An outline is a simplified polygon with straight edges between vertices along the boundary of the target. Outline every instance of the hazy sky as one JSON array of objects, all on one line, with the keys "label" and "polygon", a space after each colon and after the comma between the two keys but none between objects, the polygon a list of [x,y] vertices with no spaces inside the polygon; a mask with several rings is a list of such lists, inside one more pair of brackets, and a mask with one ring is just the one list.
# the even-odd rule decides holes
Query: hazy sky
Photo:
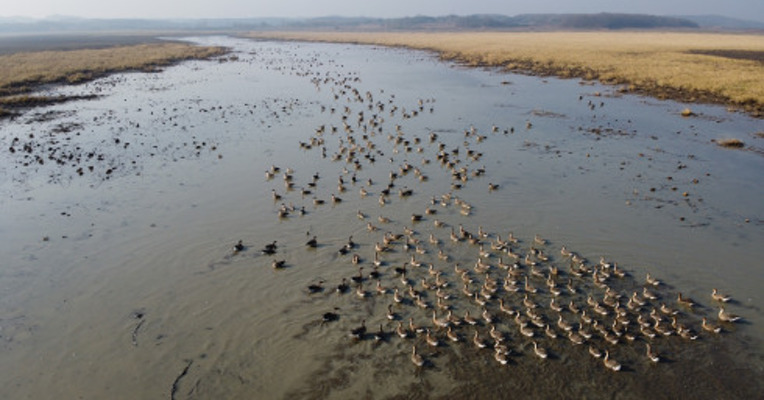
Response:
[{"label": "hazy sky", "polygon": [[641,13],[662,15],[681,14],[691,15],[714,14],[760,21],[764,21],[764,0],[532,0],[375,0],[1,0],[0,16],[19,16],[42,17],[53,15],[77,16],[92,18],[213,18],[236,17],[310,17],[334,15],[349,16],[393,17],[421,15],[438,16],[453,14],[462,15],[484,13],[512,15],[527,13],[586,13],[609,12]]}]

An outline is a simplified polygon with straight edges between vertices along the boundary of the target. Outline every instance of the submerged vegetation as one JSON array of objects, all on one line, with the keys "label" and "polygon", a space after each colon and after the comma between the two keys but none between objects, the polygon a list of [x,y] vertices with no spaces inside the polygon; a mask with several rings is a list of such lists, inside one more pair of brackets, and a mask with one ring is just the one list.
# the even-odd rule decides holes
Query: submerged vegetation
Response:
[{"label": "submerged vegetation", "polygon": [[458,61],[471,66],[492,66],[518,72],[592,80],[622,86],[620,91],[647,94],[660,98],[694,102],[718,103],[745,110],[755,116],[764,117],[764,66],[760,61],[764,52],[764,35],[663,32],[482,32],[400,33],[378,32],[373,33],[349,32],[269,32],[249,34],[251,37],[357,43],[404,47],[436,51],[442,59]]},{"label": "submerged vegetation", "polygon": [[66,100],[61,98],[47,98],[43,96],[32,96],[27,94],[42,85],[60,83],[74,84],[89,81],[114,72],[135,70],[151,72],[178,61],[189,59],[203,59],[223,54],[227,50],[219,47],[203,47],[180,43],[153,43],[97,49],[85,49],[66,51],[48,51],[24,52],[0,56],[0,116],[13,115],[12,109],[51,103]]}]

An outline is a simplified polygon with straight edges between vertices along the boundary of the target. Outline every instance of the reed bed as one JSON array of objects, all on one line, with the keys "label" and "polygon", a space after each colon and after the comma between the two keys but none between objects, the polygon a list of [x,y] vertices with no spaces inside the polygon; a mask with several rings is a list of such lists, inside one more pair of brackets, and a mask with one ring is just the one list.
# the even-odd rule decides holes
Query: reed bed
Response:
[{"label": "reed bed", "polygon": [[744,109],[756,116],[764,115],[764,35],[740,34],[664,32],[420,32],[412,33],[366,32],[259,32],[249,34],[249,37],[368,44],[403,47],[436,51],[442,59],[458,61],[472,66],[494,66],[527,73],[594,80],[610,84],[622,85],[621,90],[692,102],[713,102]]}]

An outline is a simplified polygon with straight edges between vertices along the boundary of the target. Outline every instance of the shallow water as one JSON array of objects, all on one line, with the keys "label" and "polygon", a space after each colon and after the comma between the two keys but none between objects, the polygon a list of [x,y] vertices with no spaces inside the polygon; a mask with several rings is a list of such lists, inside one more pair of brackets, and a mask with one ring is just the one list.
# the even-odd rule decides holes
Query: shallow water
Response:
[{"label": "shallow water", "polygon": [[[762,167],[761,122],[714,106],[691,106],[698,116],[685,119],[678,114],[687,105],[619,94],[611,88],[574,81],[512,75],[445,64],[426,53],[360,46],[263,42],[208,36],[193,41],[231,46],[237,58],[183,63],[157,74],[119,74],[77,87],[50,89],[62,93],[101,93],[100,99],[49,106],[1,123],[0,314],[2,398],[285,398],[484,398],[488,397],[587,398],[751,398],[760,393],[764,351],[760,261],[764,252]],[[454,263],[470,269],[475,292],[486,278],[473,270],[479,247],[448,238],[460,225],[475,234],[481,226],[492,239],[512,232],[521,241],[511,248],[524,256],[533,245],[551,258],[537,267],[546,274],[551,264],[559,267],[560,303],[585,306],[588,294],[602,301],[604,290],[569,274],[570,260],[559,253],[563,245],[587,259],[591,268],[603,257],[629,273],[625,278],[610,277],[608,285],[625,296],[642,288],[647,271],[665,283],[652,289],[662,297],[641,309],[644,316],[663,301],[680,312],[678,319],[700,336],[694,342],[673,336],[647,339],[631,325],[637,339],[610,345],[597,335],[578,347],[565,338],[549,339],[537,328],[534,337],[551,355],[541,362],[513,319],[501,313],[496,298],[488,304],[511,351],[506,367],[493,360],[493,351],[476,349],[471,342],[472,328],[454,328],[466,341],[429,348],[423,336],[399,340],[385,314],[393,295],[376,295],[374,279],[364,282],[365,298],[333,292],[338,282],[359,272],[349,256],[337,253],[352,235],[366,275],[372,269],[373,249],[384,233],[413,228],[426,254],[404,250],[401,239],[382,255],[381,284],[407,291],[393,269],[414,257],[443,272],[454,314],[479,316],[482,308],[464,296]],[[744,317],[744,323],[724,324],[721,336],[702,331],[699,320],[705,315],[717,325],[711,287],[735,297],[728,310]],[[521,258],[520,270],[540,292],[531,296],[552,328],[560,332],[545,283]],[[440,142],[469,176],[461,189],[453,189],[451,173],[436,158]],[[409,300],[394,307],[397,317],[431,327],[431,311],[418,310]],[[589,345],[609,350],[624,368],[615,375],[587,353]],[[430,179],[420,182],[413,171],[400,175],[383,207],[377,201],[383,188],[406,161]],[[433,307],[436,292],[421,289],[420,279],[435,280],[424,267],[410,269],[407,278]],[[355,150],[359,166],[332,157],[351,140],[367,150]],[[714,145],[713,138],[741,138],[749,147],[734,151]],[[500,283],[506,272],[496,265],[510,256],[494,251],[489,275]],[[523,312],[522,295],[498,290],[498,297]],[[277,218],[280,203],[305,208],[306,214]],[[693,312],[675,304],[678,291],[700,303]],[[643,353],[648,340],[665,361],[652,366]],[[369,333],[359,342],[347,334],[366,319]],[[413,343],[426,360],[425,368],[416,368],[409,359]],[[294,170],[295,190],[285,191],[282,175],[287,166]],[[277,239],[278,254],[266,257],[259,249]],[[321,175],[312,194],[301,196],[315,172]],[[326,291],[310,295],[306,286],[324,280]],[[417,223],[409,219],[429,207],[438,211]],[[458,197],[473,206],[467,216],[453,200]],[[273,164],[283,168],[272,180],[263,175]],[[382,322],[386,335],[380,343],[371,338]],[[336,311],[340,320],[321,323],[321,315]],[[317,250],[303,246],[312,235],[319,237]],[[574,324],[580,318],[566,309],[562,318]],[[429,202],[451,192],[446,206]],[[285,269],[272,269],[273,258],[286,261]],[[325,141],[308,149],[299,146],[312,139]],[[479,335],[488,338],[489,325],[480,322]],[[414,189],[410,198],[397,195],[403,187]],[[437,258],[438,247],[450,256],[448,262]],[[367,126],[376,113],[379,132]],[[231,248],[240,239],[246,248],[239,253]],[[337,191],[340,175],[348,191]],[[396,144],[389,134],[410,142]],[[313,196],[328,202],[315,207]],[[344,200],[331,205],[332,193]],[[570,278],[577,294],[566,290]],[[533,243],[538,233],[547,244]],[[469,160],[468,150],[483,156]],[[272,200],[272,188],[284,199]],[[445,343],[445,332],[432,328]],[[471,173],[484,166],[483,177]],[[436,229],[435,218],[448,225]],[[343,129],[343,114],[352,133]],[[369,221],[380,230],[368,232]],[[431,232],[440,243],[427,241]]]}]

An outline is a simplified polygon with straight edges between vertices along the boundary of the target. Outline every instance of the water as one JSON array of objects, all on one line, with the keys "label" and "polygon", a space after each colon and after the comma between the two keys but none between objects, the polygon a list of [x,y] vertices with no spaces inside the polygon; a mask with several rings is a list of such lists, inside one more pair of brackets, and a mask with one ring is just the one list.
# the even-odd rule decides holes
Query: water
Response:
[{"label": "water", "polygon": [[[209,36],[191,41],[233,47],[235,60],[186,62],[157,74],[119,74],[77,87],[49,89],[57,93],[101,93],[100,99],[51,106],[2,123],[0,313],[2,398],[262,398],[513,397],[602,398],[751,397],[761,392],[763,315],[761,305],[762,207],[760,121],[713,106],[691,106],[699,116],[685,119],[678,114],[686,105],[618,94],[612,88],[570,80],[543,79],[445,64],[426,53],[361,46],[262,42]],[[371,271],[375,245],[385,233],[414,229],[425,254],[404,250],[401,239],[382,255],[381,284],[408,292],[392,270],[414,257],[443,272],[454,314],[480,316],[481,307],[465,297],[454,264],[470,269],[476,292],[486,278],[472,270],[479,249],[465,241],[453,244],[448,235],[460,225],[475,234],[481,226],[492,238],[512,232],[522,241],[511,248],[525,255],[533,245],[552,258],[538,267],[546,275],[551,264],[559,267],[560,304],[586,306],[587,294],[601,302],[604,290],[568,274],[570,260],[559,253],[563,245],[586,258],[591,268],[603,257],[630,274],[623,278],[610,277],[607,284],[625,296],[642,288],[647,271],[662,280],[659,300],[680,311],[679,320],[700,336],[694,342],[674,336],[650,340],[665,361],[653,366],[644,355],[644,337],[632,326],[636,341],[610,345],[596,335],[579,347],[564,338],[549,339],[537,328],[534,339],[551,353],[549,359],[540,361],[512,318],[500,312],[496,298],[488,304],[511,351],[507,367],[495,362],[492,350],[477,350],[471,342],[472,328],[456,327],[464,342],[449,343],[443,330],[432,330],[445,344],[431,349],[422,336],[399,340],[385,314],[393,295],[377,295],[373,278],[364,283],[367,298],[333,292],[337,283],[358,273],[358,267],[338,251],[352,235],[365,275]],[[725,324],[719,337],[700,329],[702,315],[716,322],[717,304],[709,299],[712,286],[735,297],[727,310],[744,316],[744,324]],[[520,259],[520,270],[541,293],[532,296],[552,329],[559,331],[546,284]],[[409,301],[393,308],[402,322],[432,327],[431,312],[418,309]],[[469,177],[460,190],[453,189],[451,173],[436,158],[439,142]],[[421,278],[435,282],[425,266],[409,270],[408,279],[431,306],[436,306],[436,292],[421,289]],[[616,375],[588,354],[588,345],[609,350],[624,368]],[[384,207],[378,204],[379,194],[406,161],[430,179],[420,181],[413,171],[399,176]],[[500,288],[506,272],[496,265],[510,256],[497,252],[487,259]],[[722,149],[710,140],[737,137],[750,146],[743,150]],[[345,161],[347,151],[332,159],[353,137],[360,170]],[[523,314],[522,295],[498,290],[498,296]],[[281,204],[305,207],[306,215],[276,216]],[[358,343],[347,334],[365,318],[369,333]],[[701,304],[694,312],[676,305],[677,291]],[[414,343],[428,363],[420,370],[408,360]],[[286,192],[281,175],[287,167],[294,170],[295,189]],[[277,239],[277,255],[263,256],[259,250]],[[438,210],[419,223],[410,220],[428,207]],[[307,286],[322,280],[327,290],[309,295]],[[371,337],[381,322],[387,335],[379,344]],[[429,204],[448,192],[453,196],[446,206]],[[456,197],[472,205],[469,215],[461,214]],[[272,180],[264,176],[272,164],[283,168]],[[337,312],[340,320],[321,323],[325,312]],[[317,250],[303,246],[312,235],[319,237]],[[576,324],[580,317],[565,309],[563,319]],[[273,258],[286,261],[286,269],[273,270]],[[570,295],[565,287],[569,277],[579,292]],[[489,326],[481,321],[478,332],[487,340]],[[410,198],[397,195],[403,187],[413,189]],[[379,132],[367,126],[376,113]],[[314,189],[308,186],[314,173],[321,175]],[[410,141],[395,145],[388,134]],[[548,240],[543,246],[533,242],[537,234]],[[325,142],[305,149],[312,137]],[[232,252],[239,239],[247,249]],[[337,190],[340,175],[348,191]],[[353,134],[343,130],[343,114]],[[273,202],[272,188],[284,198]],[[328,202],[315,207],[313,196]],[[332,193],[344,200],[331,205]],[[439,248],[451,259],[438,259]],[[435,218],[448,225],[436,229]],[[471,175],[483,166],[485,175]],[[369,233],[368,222],[380,229]]]}]

